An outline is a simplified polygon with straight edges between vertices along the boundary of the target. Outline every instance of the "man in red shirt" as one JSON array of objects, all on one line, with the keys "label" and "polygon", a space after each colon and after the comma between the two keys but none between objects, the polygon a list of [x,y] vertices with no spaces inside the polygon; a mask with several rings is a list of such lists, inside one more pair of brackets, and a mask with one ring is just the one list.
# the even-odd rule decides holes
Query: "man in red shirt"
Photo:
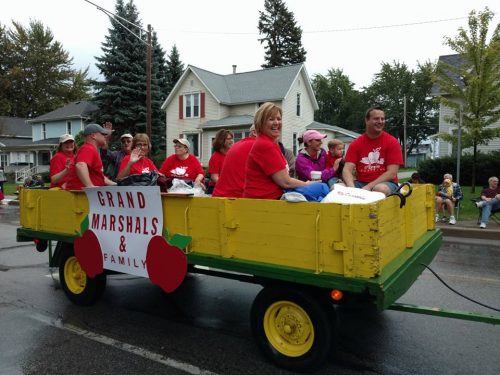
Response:
[{"label": "man in red shirt", "polygon": [[79,149],[76,155],[74,164],[70,169],[65,189],[68,190],[80,190],[84,187],[93,187],[107,185],[115,185],[117,184],[104,176],[102,161],[98,149],[106,144],[106,135],[108,135],[108,130],[97,124],[89,124],[84,129],[83,134],[85,138],[85,143]]},{"label": "man in red shirt", "polygon": [[250,130],[250,135],[236,143],[231,147],[227,153],[220,175],[212,195],[214,197],[221,197],[240,198],[243,196],[243,192],[245,180],[245,168],[250,151],[256,139],[255,127],[253,124]]},{"label": "man in red shirt", "polygon": [[[384,193],[386,196],[395,191],[398,187],[397,180],[397,175],[400,165],[403,165],[403,159],[401,147],[397,139],[383,130],[385,125],[385,118],[384,111],[379,107],[373,107],[366,112],[365,119],[366,131],[351,144],[345,157],[345,164],[342,176],[344,182],[346,186],[360,188]],[[356,180],[354,180],[354,168],[356,171]]]}]

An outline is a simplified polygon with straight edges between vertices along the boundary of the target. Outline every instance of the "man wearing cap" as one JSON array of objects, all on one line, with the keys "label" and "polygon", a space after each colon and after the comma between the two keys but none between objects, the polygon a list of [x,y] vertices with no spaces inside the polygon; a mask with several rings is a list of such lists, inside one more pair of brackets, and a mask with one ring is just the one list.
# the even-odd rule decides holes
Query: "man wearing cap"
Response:
[{"label": "man wearing cap", "polygon": [[[383,130],[385,125],[385,118],[384,111],[379,107],[372,107],[365,113],[365,123],[366,129],[365,133],[352,142],[348,149],[345,159],[345,164],[342,177],[346,186],[360,188],[384,193],[386,196],[395,191],[398,187],[398,180],[397,175],[400,165],[403,165],[403,159],[401,147],[397,139]],[[356,171],[356,180],[354,180],[354,168]]]},{"label": "man wearing cap", "polygon": [[104,176],[102,160],[99,154],[99,148],[106,145],[106,137],[110,132],[98,124],[90,124],[85,127],[83,134],[86,142],[81,146],[76,155],[74,164],[70,169],[68,178],[65,189],[70,190],[80,190],[84,187],[91,187],[107,185],[117,185],[115,183]]},{"label": "man wearing cap", "polygon": [[203,182],[205,175],[205,173],[201,164],[195,156],[189,153],[190,143],[187,139],[183,138],[173,139],[175,153],[165,159],[160,169],[160,173],[164,174],[166,177],[182,179],[187,182],[191,182],[195,185],[198,185],[205,189]]},{"label": "man wearing cap", "polygon": [[311,180],[311,172],[321,172],[321,181],[326,182],[334,176],[335,170],[332,168],[327,168],[326,161],[327,152],[322,147],[322,140],[328,136],[315,130],[307,130],[302,136],[302,140],[304,144],[304,148],[298,153],[295,164],[296,173],[299,180],[306,181]]},{"label": "man wearing cap", "polygon": [[[126,155],[130,155],[132,148],[132,143],[133,137],[130,133],[126,133],[120,136],[121,150],[113,151],[108,149],[108,143],[100,149],[100,154],[103,161],[104,167],[104,172],[107,177],[116,182],[117,177],[120,167],[121,163]],[[112,126],[111,122],[107,122],[103,125],[105,129],[109,130],[109,133],[107,137],[108,142],[112,131]]]},{"label": "man wearing cap", "polygon": [[50,186],[52,188],[57,187],[62,188],[66,182],[69,172],[71,166],[74,162],[76,151],[74,137],[69,134],[63,134],[59,139],[59,145],[56,154],[51,159],[49,173],[51,183]]}]

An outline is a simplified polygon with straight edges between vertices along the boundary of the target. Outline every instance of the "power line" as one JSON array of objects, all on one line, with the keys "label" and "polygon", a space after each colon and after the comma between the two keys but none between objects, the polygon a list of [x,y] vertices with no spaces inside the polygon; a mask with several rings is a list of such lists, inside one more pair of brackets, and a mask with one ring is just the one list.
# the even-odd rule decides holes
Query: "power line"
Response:
[{"label": "power line", "polygon": [[[303,34],[335,33],[340,32],[362,31],[369,30],[384,29],[405,27],[412,26],[416,26],[435,23],[439,23],[459,20],[468,19],[468,15],[467,17],[459,17],[435,20],[422,21],[416,22],[398,24],[382,25],[377,25],[362,27],[358,27],[335,29],[315,30],[307,31],[303,31]],[[252,32],[238,32],[216,31],[208,31],[186,30],[180,30],[179,32],[183,33],[215,35],[259,35],[258,33]],[[167,29],[161,29],[161,28],[157,30],[169,30]]]}]

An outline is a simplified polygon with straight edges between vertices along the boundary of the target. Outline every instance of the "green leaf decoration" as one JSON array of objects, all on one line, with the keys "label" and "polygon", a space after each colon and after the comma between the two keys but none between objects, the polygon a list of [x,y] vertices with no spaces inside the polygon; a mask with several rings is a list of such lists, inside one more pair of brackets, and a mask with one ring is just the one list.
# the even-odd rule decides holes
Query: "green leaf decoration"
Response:
[{"label": "green leaf decoration", "polygon": [[162,233],[164,238],[168,241],[168,237],[169,235],[168,230],[165,226],[163,229],[163,233]]},{"label": "green leaf decoration", "polygon": [[186,248],[188,244],[192,241],[192,237],[191,236],[187,236],[180,234],[174,234],[169,242],[170,244],[182,249]]},{"label": "green leaf decoration", "polygon": [[89,219],[88,214],[82,222],[81,221],[80,228],[80,236],[88,229],[89,225]]}]

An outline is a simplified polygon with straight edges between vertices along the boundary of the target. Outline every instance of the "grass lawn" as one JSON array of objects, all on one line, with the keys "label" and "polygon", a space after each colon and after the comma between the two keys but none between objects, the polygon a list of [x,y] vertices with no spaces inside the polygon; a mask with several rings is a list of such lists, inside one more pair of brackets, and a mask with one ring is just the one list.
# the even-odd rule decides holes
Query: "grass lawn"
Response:
[{"label": "grass lawn", "polygon": [[7,195],[14,195],[16,191],[18,185],[14,183],[5,182],[3,186],[4,194]]}]

